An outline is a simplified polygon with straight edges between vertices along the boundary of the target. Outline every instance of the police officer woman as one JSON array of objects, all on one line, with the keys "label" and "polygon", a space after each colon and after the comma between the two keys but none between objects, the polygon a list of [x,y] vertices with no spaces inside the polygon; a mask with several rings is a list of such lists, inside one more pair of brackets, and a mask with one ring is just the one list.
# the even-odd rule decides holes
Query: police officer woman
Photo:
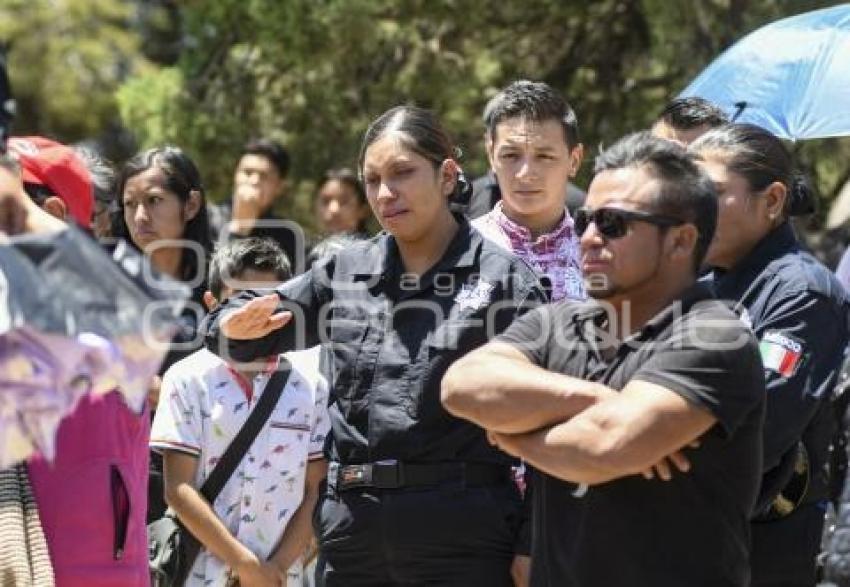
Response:
[{"label": "police officer woman", "polygon": [[762,486],[752,525],[752,586],[809,586],[815,583],[815,566],[828,494],[828,451],[834,425],[829,399],[848,339],[848,297],[830,271],[801,249],[788,218],[813,211],[812,196],[806,185],[792,173],[792,158],[779,139],[757,126],[733,124],[711,131],[690,145],[717,186],[719,201],[718,228],[707,255],[718,297],[732,301],[743,321],[751,326],[759,340],[767,387]]},{"label": "police officer woman", "polygon": [[329,340],[334,358],[331,442],[326,446],[330,463],[326,494],[321,498],[314,518],[320,545],[320,572],[326,585],[419,585],[491,586],[512,585],[511,570],[523,515],[518,491],[511,479],[511,459],[490,445],[480,428],[450,416],[439,403],[440,378],[453,361],[503,329],[528,306],[542,302],[544,295],[530,267],[482,238],[449,204],[464,188],[451,141],[430,112],[405,105],[388,110],[371,124],[364,138],[359,163],[369,204],[385,232],[320,261],[307,273],[278,287],[272,295],[247,292],[210,315],[206,344],[212,350],[242,362]]}]

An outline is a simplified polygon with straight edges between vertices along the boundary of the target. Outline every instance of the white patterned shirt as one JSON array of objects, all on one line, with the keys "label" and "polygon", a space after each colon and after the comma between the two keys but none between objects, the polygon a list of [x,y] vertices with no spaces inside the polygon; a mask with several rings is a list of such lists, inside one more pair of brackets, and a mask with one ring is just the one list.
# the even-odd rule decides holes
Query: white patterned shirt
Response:
[{"label": "white patterned shirt", "polygon": [[[315,347],[308,350],[284,354],[292,366],[290,377],[272,414],[214,503],[213,510],[237,540],[263,560],[267,558],[303,499],[307,461],[321,458],[324,442],[330,427],[327,411],[328,385],[319,370],[320,348]],[[223,360],[203,348],[173,365],[164,375],[157,409],[151,432],[150,446],[156,450],[176,450],[197,456],[199,460],[195,483],[200,488],[257,403],[277,362],[270,363],[270,369],[249,382],[230,368]],[[186,585],[192,587],[225,587],[231,573],[225,563],[203,549],[193,566]],[[289,570],[288,585],[300,584],[300,564]]]}]

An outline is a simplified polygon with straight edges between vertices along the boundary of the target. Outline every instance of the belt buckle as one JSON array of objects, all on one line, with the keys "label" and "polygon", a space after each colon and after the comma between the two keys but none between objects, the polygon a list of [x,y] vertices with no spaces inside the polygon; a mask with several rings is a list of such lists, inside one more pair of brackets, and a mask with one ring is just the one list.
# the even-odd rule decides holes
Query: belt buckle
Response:
[{"label": "belt buckle", "polygon": [[368,464],[362,464],[360,465],[349,465],[341,467],[339,473],[339,479],[341,488],[365,486],[371,485],[373,475],[372,466]]},{"label": "belt buckle", "polygon": [[381,489],[395,489],[404,486],[404,476],[403,465],[395,459],[389,459],[375,462],[372,466],[371,477],[371,481],[374,486]]}]

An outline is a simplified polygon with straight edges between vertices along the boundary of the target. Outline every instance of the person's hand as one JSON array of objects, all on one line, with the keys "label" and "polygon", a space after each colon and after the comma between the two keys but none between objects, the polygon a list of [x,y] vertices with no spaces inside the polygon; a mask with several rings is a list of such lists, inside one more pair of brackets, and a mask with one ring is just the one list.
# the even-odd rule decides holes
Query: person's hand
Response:
[{"label": "person's hand", "polygon": [[244,236],[251,232],[256,221],[262,213],[264,203],[261,190],[256,186],[248,184],[241,184],[236,186],[235,192],[233,196],[233,205],[232,218],[228,227],[230,232]]},{"label": "person's hand", "polygon": [[[682,450],[673,453],[663,458],[649,469],[640,472],[644,478],[650,480],[657,477],[664,481],[668,481],[672,478],[673,468],[683,473],[687,473],[690,469],[690,462],[684,454]],[[699,440],[689,443],[688,448],[699,448]]]},{"label": "person's hand", "polygon": [[155,411],[158,405],[162,380],[159,375],[154,375],[151,380],[148,389],[147,399],[149,406],[152,411]]},{"label": "person's hand", "polygon": [[292,312],[281,312],[276,314],[275,311],[280,300],[276,294],[263,295],[250,301],[243,307],[230,311],[221,320],[221,334],[227,338],[234,340],[249,340],[263,337],[287,324],[292,318]]},{"label": "person's hand", "polygon": [[530,578],[531,560],[530,556],[524,555],[515,555],[511,565],[511,574],[515,587],[528,587],[530,583]]},{"label": "person's hand", "polygon": [[283,587],[284,580],[276,566],[271,563],[267,562],[262,563],[258,560],[244,563],[235,569],[237,577],[235,584],[241,587]]}]

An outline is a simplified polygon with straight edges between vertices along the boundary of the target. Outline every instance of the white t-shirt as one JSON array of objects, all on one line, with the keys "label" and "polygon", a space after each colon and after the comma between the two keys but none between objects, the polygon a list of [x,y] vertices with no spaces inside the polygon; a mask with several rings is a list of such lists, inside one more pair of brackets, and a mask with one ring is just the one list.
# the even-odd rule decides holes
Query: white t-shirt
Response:
[{"label": "white t-shirt", "polygon": [[[233,535],[262,560],[268,557],[303,498],[307,461],[322,458],[323,445],[330,428],[327,411],[328,383],[319,371],[320,348],[316,348],[284,354],[292,366],[290,377],[277,405],[245,456],[215,501],[213,509]],[[219,357],[203,349],[174,364],[164,375],[158,405],[151,432],[150,446],[156,450],[177,450],[199,457],[199,464],[195,481],[199,489],[257,403],[271,374],[272,368],[249,382],[237,374]],[[225,587],[230,573],[224,562],[202,549],[190,573],[186,586]],[[300,565],[290,570],[289,584],[294,585],[300,578]]]}]

